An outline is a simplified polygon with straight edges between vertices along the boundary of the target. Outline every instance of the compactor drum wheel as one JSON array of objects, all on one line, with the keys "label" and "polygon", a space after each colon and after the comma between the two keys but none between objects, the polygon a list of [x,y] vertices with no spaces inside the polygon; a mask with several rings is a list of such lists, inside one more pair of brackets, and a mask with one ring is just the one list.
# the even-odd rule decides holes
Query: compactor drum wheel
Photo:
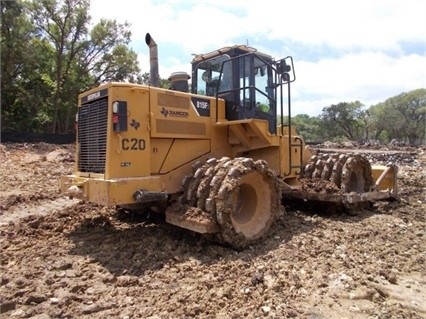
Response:
[{"label": "compactor drum wheel", "polygon": [[359,193],[368,192],[372,186],[374,182],[373,181],[371,165],[367,159],[359,155],[355,155],[357,156],[350,157],[345,163],[342,169],[341,188],[343,192],[355,192]]},{"label": "compactor drum wheel", "polygon": [[[371,191],[374,184],[372,173],[372,168],[370,162],[366,158],[359,154],[318,154],[313,156],[303,170],[302,179],[303,181],[314,184],[316,180],[323,182],[315,185],[323,185],[327,187],[326,189],[316,189],[313,191],[320,193],[325,193],[344,194],[355,193],[360,194]],[[369,204],[368,202],[347,203],[343,201],[343,205],[347,208],[352,209],[359,207],[363,207]]]},{"label": "compactor drum wheel", "polygon": [[225,242],[236,249],[241,249],[264,238],[275,220],[278,212],[282,209],[281,202],[281,191],[277,179],[268,167],[266,162],[262,160],[253,161],[249,158],[223,158],[219,160],[210,160],[196,170],[185,188],[182,200],[186,203],[210,214],[220,227],[215,239],[221,242]]},{"label": "compactor drum wheel", "polygon": [[371,165],[367,159],[359,154],[352,155],[340,154],[321,154],[313,156],[305,167],[302,177],[310,179],[321,179],[332,182],[341,192],[346,193],[354,192],[361,193],[369,191],[374,183],[373,181]]}]

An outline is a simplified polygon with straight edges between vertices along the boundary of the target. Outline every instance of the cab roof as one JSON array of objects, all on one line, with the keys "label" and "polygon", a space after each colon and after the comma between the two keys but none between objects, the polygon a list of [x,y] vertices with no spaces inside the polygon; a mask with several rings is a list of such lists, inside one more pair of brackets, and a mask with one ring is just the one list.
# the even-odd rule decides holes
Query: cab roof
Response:
[{"label": "cab roof", "polygon": [[273,59],[270,55],[262,53],[258,51],[254,48],[246,45],[236,45],[232,46],[227,46],[220,49],[215,50],[208,53],[202,54],[198,54],[193,58],[192,63],[195,63],[203,61],[220,55],[225,54],[229,52],[238,50],[243,52],[244,53],[255,53],[264,57],[268,59]]}]

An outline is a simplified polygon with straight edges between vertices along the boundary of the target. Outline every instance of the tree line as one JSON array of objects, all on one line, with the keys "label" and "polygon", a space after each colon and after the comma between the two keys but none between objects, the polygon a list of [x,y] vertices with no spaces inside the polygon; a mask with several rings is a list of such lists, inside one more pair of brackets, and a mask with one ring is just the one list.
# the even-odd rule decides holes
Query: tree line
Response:
[{"label": "tree line", "polygon": [[389,98],[384,101],[366,108],[360,101],[348,102],[341,102],[337,104],[324,107],[320,115],[316,117],[311,117],[305,114],[299,114],[292,118],[292,123],[297,126],[299,132],[307,141],[323,141],[327,140],[339,142],[340,141],[355,141],[363,143],[388,143],[394,140],[400,143],[404,143],[410,145],[415,145],[426,144],[426,89],[420,88]]},{"label": "tree line", "polygon": [[[71,133],[77,108],[76,101],[78,94],[104,82],[113,81],[148,84],[150,74],[141,72],[137,58],[137,53],[128,46],[131,40],[130,25],[126,22],[122,23],[108,19],[102,19],[93,23],[89,12],[90,0],[1,0],[1,130],[5,132]],[[394,139],[412,144],[425,143],[426,89],[421,88],[392,97],[381,103],[367,108],[360,102],[342,102],[335,105],[325,106],[320,116],[314,117],[303,114],[292,117],[292,123],[298,126],[298,131],[309,141],[333,140],[331,141],[350,140],[364,141],[375,140],[386,143]],[[161,79],[161,87],[168,87],[167,80]]]}]

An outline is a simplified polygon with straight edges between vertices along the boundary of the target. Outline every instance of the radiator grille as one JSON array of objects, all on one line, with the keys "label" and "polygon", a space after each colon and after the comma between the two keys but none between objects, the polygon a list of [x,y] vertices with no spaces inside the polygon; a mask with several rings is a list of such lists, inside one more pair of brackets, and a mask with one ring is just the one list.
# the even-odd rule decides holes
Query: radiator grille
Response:
[{"label": "radiator grille", "polygon": [[79,151],[78,170],[82,172],[105,173],[106,150],[107,138],[108,105],[108,97],[104,97],[84,104],[79,108],[78,117],[78,133]]}]

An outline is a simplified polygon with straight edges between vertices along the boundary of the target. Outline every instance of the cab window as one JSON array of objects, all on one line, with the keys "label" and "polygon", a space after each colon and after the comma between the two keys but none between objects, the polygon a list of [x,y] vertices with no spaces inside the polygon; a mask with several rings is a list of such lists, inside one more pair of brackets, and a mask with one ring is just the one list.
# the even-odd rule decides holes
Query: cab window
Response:
[{"label": "cab window", "polygon": [[[230,59],[229,55],[221,55],[221,56],[210,59],[202,62],[198,64],[197,69],[197,80],[196,91],[195,93],[203,95],[211,96],[215,96],[218,90],[223,91],[231,88],[229,87],[232,77],[232,68],[230,63],[223,63]],[[221,71],[223,72],[222,77],[220,77]]]}]

